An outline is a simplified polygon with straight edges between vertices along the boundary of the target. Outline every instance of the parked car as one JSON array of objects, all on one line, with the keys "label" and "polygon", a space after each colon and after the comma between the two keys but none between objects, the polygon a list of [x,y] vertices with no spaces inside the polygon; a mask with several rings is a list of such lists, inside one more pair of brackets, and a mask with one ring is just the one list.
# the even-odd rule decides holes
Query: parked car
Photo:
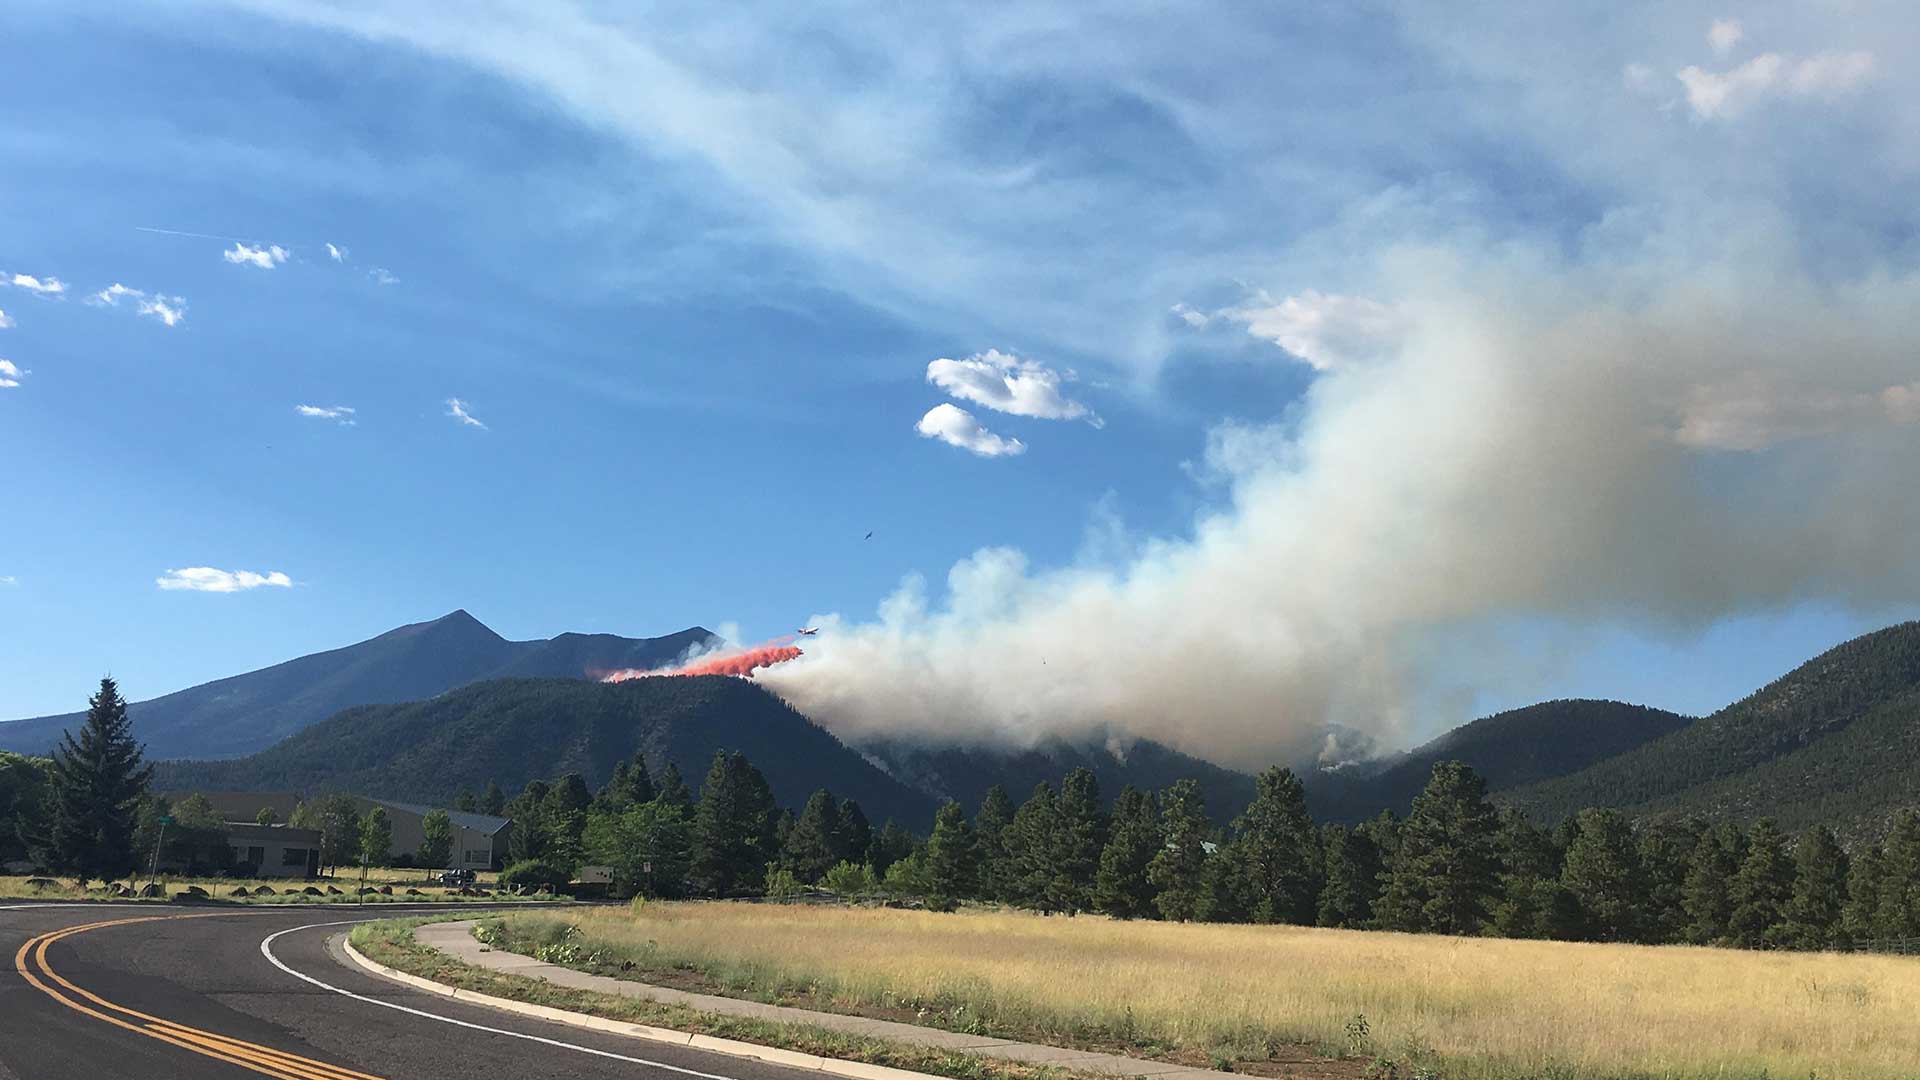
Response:
[{"label": "parked car", "polygon": [[476,873],[470,869],[451,869],[442,872],[438,879],[441,884],[448,887],[472,887],[476,881]]}]

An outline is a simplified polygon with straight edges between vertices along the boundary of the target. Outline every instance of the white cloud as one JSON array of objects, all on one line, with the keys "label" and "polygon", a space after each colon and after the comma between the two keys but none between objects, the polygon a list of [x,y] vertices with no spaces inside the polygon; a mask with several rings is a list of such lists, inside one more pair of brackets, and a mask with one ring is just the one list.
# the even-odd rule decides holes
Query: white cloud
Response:
[{"label": "white cloud", "polygon": [[278,245],[269,245],[262,247],[251,247],[236,240],[233,248],[223,252],[224,259],[229,263],[241,265],[249,265],[262,269],[271,269],[286,262],[290,254],[288,250]]},{"label": "white cloud", "polygon": [[326,250],[331,259],[336,262],[343,262],[347,255],[346,249],[337,246],[329,242],[324,244]]},{"label": "white cloud", "polygon": [[18,388],[21,384],[21,380],[30,373],[21,369],[10,361],[0,358],[0,388]]},{"label": "white cloud", "polygon": [[1012,456],[1023,453],[1027,448],[1019,439],[1003,438],[986,428],[969,412],[949,403],[942,403],[927,412],[916,425],[916,430],[922,437],[933,438],[984,457]]},{"label": "white cloud", "polygon": [[368,271],[368,276],[379,285],[386,286],[398,285],[400,279],[384,268],[376,267]]},{"label": "white cloud", "polygon": [[357,422],[354,416],[355,408],[343,406],[324,407],[305,404],[300,404],[295,407],[298,414],[305,417],[334,420],[344,426],[354,426]]},{"label": "white cloud", "polygon": [[1263,290],[1252,303],[1219,311],[1212,316],[1243,324],[1250,334],[1274,343],[1318,370],[1328,371],[1382,355],[1396,345],[1405,328],[1402,314],[1391,306],[1364,297],[1330,294],[1311,290],[1276,301]]},{"label": "white cloud", "polygon": [[1211,321],[1211,317],[1205,313],[1195,310],[1183,302],[1174,304],[1169,311],[1179,318],[1189,327],[1198,329],[1204,327]]},{"label": "white cloud", "polygon": [[1740,43],[1744,36],[1743,26],[1737,19],[1723,18],[1715,20],[1710,26],[1707,35],[1707,40],[1712,51],[1719,56],[1725,56]]},{"label": "white cloud", "polygon": [[250,590],[264,586],[284,588],[291,587],[293,583],[286,573],[275,571],[264,574],[246,570],[230,571],[207,567],[191,567],[178,569],[169,569],[164,576],[155,579],[159,589],[171,591],[195,591],[221,593],[230,593]]},{"label": "white cloud", "polygon": [[27,274],[13,273],[10,279],[11,285],[45,296],[55,296],[65,293],[67,285],[58,279],[51,277],[43,279]]},{"label": "white cloud", "polygon": [[12,575],[0,576],[0,587],[12,587],[18,584],[18,578]]},{"label": "white cloud", "polygon": [[991,349],[963,360],[941,358],[928,363],[926,379],[953,397],[1012,415],[1046,419],[1087,419],[1097,428],[1102,422],[1082,404],[1065,396],[1060,388],[1064,379],[1071,379],[1036,362]]},{"label": "white cloud", "polygon": [[155,318],[168,327],[177,326],[184,318],[185,303],[184,298],[157,293],[151,294],[117,282],[87,297],[87,303],[98,306],[117,307],[120,300],[127,299],[133,302],[137,313]]},{"label": "white cloud", "polygon": [[0,329],[12,328],[16,326],[16,322],[2,310],[0,310]]},{"label": "white cloud", "polygon": [[487,425],[470,414],[468,410],[468,403],[462,399],[456,397],[445,400],[448,408],[446,415],[454,418],[462,424],[487,430]]},{"label": "white cloud", "polygon": [[1875,76],[1876,62],[1872,53],[1866,51],[1822,52],[1797,61],[1773,52],[1759,55],[1725,72],[1710,72],[1696,66],[1689,66],[1676,73],[1695,117],[1701,120],[1732,118],[1770,97],[1784,96],[1832,100],[1857,91]]}]

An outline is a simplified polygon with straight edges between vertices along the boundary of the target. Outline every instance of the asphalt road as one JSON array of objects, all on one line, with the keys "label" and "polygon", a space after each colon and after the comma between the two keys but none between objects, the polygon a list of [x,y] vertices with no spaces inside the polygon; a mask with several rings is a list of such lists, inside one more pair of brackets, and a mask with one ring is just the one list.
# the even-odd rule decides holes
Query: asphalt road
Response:
[{"label": "asphalt road", "polygon": [[351,921],[395,916],[395,908],[364,915],[338,907],[219,911],[138,905],[0,906],[0,1080],[255,1080],[264,1075],[289,1080],[464,1080],[547,1077],[739,1080],[817,1080],[820,1074],[537,1021],[416,991],[342,965],[327,949],[327,939],[350,928]]}]

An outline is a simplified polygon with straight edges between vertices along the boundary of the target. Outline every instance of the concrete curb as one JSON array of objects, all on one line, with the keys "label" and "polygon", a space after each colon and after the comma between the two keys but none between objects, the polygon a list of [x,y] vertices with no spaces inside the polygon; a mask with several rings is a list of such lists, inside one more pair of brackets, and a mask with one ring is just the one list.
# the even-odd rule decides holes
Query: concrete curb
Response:
[{"label": "concrete curb", "polygon": [[371,974],[437,995],[565,1025],[744,1058],[860,1080],[951,1080],[947,1078],[897,1068],[829,1058],[744,1042],[613,1020],[489,995],[436,982],[379,964],[360,953],[343,934],[340,942],[347,957]]}]

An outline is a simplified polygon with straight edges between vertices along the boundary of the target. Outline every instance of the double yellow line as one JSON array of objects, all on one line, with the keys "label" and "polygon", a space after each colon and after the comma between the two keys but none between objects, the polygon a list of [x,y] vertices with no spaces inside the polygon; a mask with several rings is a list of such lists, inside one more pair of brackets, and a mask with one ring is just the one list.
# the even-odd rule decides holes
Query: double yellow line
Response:
[{"label": "double yellow line", "polygon": [[46,959],[49,946],[67,937],[103,928],[174,919],[218,917],[212,913],[199,915],[152,916],[103,921],[42,934],[24,943],[15,955],[16,968],[29,984],[71,1009],[109,1024],[280,1080],[378,1080],[382,1078],[159,1018],[110,1002],[70,982],[53,970]]}]

